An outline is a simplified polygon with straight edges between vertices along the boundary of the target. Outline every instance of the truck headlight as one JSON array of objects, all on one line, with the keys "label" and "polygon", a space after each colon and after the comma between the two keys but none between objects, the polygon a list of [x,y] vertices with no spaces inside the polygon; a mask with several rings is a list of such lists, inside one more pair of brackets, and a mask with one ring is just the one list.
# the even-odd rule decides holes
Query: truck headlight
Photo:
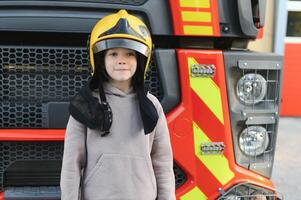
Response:
[{"label": "truck headlight", "polygon": [[254,185],[246,183],[242,183],[234,186],[224,193],[216,200],[270,200],[283,199],[282,195],[278,193],[277,194],[274,192],[266,189],[259,186]]},{"label": "truck headlight", "polygon": [[269,137],[267,132],[266,129],[260,126],[252,126],[245,128],[241,133],[239,137],[239,146],[242,152],[249,156],[257,156],[263,154],[264,152],[267,148],[269,143]]},{"label": "truck headlight", "polygon": [[255,104],[261,101],[265,97],[267,90],[267,83],[265,79],[262,75],[253,73],[249,73],[240,78],[237,84],[236,90],[238,98],[246,105],[250,105]]}]

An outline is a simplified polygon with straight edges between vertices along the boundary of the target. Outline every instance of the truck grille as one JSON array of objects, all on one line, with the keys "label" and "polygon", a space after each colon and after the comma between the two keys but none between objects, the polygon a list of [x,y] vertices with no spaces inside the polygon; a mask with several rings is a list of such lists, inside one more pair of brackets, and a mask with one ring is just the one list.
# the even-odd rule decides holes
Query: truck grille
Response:
[{"label": "truck grille", "polygon": [[[55,127],[49,127],[48,102],[69,102],[70,100],[84,84],[86,84],[89,78],[88,56],[86,48],[82,47],[49,47],[45,46],[41,47],[7,46],[0,46],[0,83],[1,87],[0,94],[0,128],[57,128]],[[157,69],[154,60],[152,60],[149,67],[149,71],[147,75],[146,85],[149,85],[149,91],[160,99],[162,98],[162,91],[159,80]]]}]

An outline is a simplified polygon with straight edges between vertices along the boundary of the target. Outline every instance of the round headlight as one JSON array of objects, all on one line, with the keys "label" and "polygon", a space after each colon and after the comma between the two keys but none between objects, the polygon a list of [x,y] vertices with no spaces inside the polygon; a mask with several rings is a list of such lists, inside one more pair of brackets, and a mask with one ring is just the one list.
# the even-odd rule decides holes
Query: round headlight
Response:
[{"label": "round headlight", "polygon": [[257,156],[263,154],[266,149],[267,149],[269,142],[269,137],[267,132],[266,129],[260,126],[251,126],[249,127],[248,127],[242,131],[239,137],[239,146],[240,148],[246,155],[251,156]]},{"label": "round headlight", "polygon": [[237,84],[236,90],[238,98],[244,103],[244,104],[249,105],[255,104],[259,102],[265,97],[267,89],[267,83],[265,79],[262,75],[258,74],[250,73],[251,74],[247,74],[240,78]]}]

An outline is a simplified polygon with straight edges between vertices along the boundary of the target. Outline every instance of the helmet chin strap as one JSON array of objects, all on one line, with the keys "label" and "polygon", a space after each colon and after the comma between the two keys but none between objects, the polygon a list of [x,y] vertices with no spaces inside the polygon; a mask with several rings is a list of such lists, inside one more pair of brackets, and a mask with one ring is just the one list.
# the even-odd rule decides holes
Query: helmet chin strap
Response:
[{"label": "helmet chin strap", "polygon": [[99,95],[101,102],[107,102],[103,86],[103,81],[101,75],[98,75],[99,80],[99,84],[98,88],[99,92]]},{"label": "helmet chin strap", "polygon": [[102,126],[103,133],[102,131],[101,136],[104,136],[109,134],[110,132],[110,128],[112,124],[113,118],[112,111],[110,106],[106,99],[106,98],[103,86],[103,81],[100,74],[99,76],[98,74],[99,80],[99,84],[98,88],[99,90],[99,96],[101,101],[100,104],[102,105],[103,109],[103,128]]}]

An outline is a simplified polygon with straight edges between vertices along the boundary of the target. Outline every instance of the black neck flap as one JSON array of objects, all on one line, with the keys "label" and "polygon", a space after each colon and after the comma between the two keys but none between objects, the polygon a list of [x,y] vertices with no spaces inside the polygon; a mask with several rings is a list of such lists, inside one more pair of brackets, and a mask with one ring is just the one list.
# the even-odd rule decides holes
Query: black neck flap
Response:
[{"label": "black neck flap", "polygon": [[113,118],[111,109],[109,105],[106,101],[101,101],[101,103],[100,104],[98,98],[94,97],[88,83],[88,84],[82,87],[78,94],[76,94],[74,98],[71,101],[69,107],[69,111],[70,113],[75,119],[83,124],[89,128],[94,129],[98,129],[102,132],[100,132],[101,136],[104,136],[108,134],[112,123],[112,118]]},{"label": "black neck flap", "polygon": [[144,88],[138,87],[136,87],[136,90],[139,101],[139,104],[141,116],[143,122],[144,130],[146,135],[152,132],[156,126],[159,117],[156,109],[154,105],[150,99],[148,98],[146,93],[144,90]]}]

